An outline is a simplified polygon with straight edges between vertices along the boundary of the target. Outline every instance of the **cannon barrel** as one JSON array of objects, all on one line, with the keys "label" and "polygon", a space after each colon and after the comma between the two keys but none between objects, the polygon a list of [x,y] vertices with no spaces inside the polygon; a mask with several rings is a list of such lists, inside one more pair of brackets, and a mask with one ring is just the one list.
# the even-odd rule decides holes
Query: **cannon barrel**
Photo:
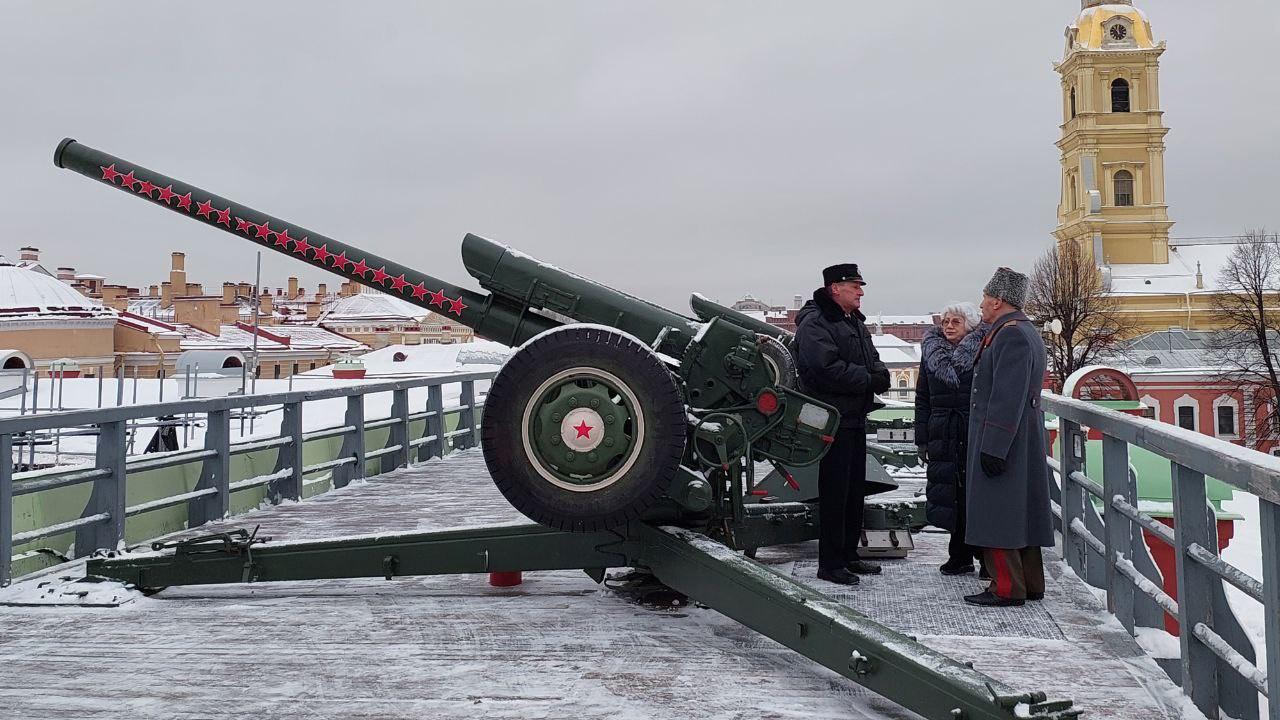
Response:
[{"label": "cannon barrel", "polygon": [[[483,295],[333,239],[296,224],[281,219],[67,138],[56,147],[54,164],[138,196],[203,223],[433,311],[476,330],[478,335],[514,346],[563,323],[553,318],[528,312],[524,306],[508,297]],[[501,268],[505,255],[494,250],[507,248],[475,236],[467,236],[472,246],[486,249],[475,256],[493,257],[493,269]]]}]

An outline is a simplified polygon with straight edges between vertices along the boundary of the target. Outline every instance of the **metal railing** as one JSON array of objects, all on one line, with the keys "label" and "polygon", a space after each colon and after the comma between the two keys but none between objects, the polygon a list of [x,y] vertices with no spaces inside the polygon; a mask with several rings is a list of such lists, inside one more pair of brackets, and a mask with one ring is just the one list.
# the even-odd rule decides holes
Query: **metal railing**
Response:
[{"label": "metal railing", "polygon": [[[1045,392],[1044,409],[1059,416],[1059,460],[1049,459],[1058,480],[1053,510],[1062,539],[1064,558],[1081,579],[1106,591],[1107,608],[1132,635],[1138,627],[1163,627],[1165,612],[1178,622],[1180,658],[1175,672],[1185,694],[1209,717],[1219,717],[1219,709],[1234,718],[1258,717],[1258,695],[1268,697],[1268,718],[1280,720],[1280,459],[1175,426],[1133,416]],[[1258,497],[1263,579],[1255,578],[1218,556],[1216,515],[1207,500],[1206,476]],[[1144,449],[1170,460],[1173,504],[1173,528],[1139,510],[1135,477],[1129,462],[1130,445]],[[1263,605],[1267,672],[1257,666],[1251,641],[1238,622],[1226,598],[1223,581]],[[1176,599],[1161,589],[1164,582],[1149,553],[1143,535],[1171,547],[1176,558]],[[1084,468],[1086,436],[1081,426],[1102,434],[1101,468]]]},{"label": "metal railing", "polygon": [[[125,541],[128,518],[185,504],[188,528],[225,518],[229,513],[231,494],[253,488],[263,488],[265,499],[274,504],[303,498],[304,487],[319,483],[303,479],[326,471],[334,489],[365,477],[370,461],[379,460],[376,474],[433,457],[442,457],[448,450],[479,446],[479,417],[484,403],[477,396],[475,382],[493,379],[495,372],[476,372],[271,394],[248,395],[49,413],[0,419],[0,588],[12,582],[12,563],[31,553],[15,556],[13,548],[38,540],[75,532],[70,557],[82,557],[100,548],[117,548]],[[14,473],[14,436],[38,431],[83,426],[97,430],[96,451],[92,465]],[[126,455],[127,427],[142,420],[188,414],[204,417],[205,431],[203,446],[165,453]],[[14,500],[25,496],[88,485],[90,497],[78,517],[15,533]],[[126,501],[130,475],[186,465],[200,472],[194,488],[131,504]],[[233,441],[232,412],[258,412],[258,408],[275,406],[283,412],[278,435]],[[304,403],[346,397],[345,415],[340,425],[303,432]],[[231,462],[236,456],[270,450],[276,453],[273,471],[232,481]],[[341,445],[335,456],[308,465],[302,460],[305,442],[341,437]],[[390,416],[371,420],[365,418],[365,397],[377,393],[391,393]],[[381,448],[366,450],[366,433],[387,427],[387,440]],[[457,406],[444,406],[444,386],[460,384]],[[427,389],[422,410],[410,408],[410,389]],[[457,415],[455,430],[447,430],[446,418]]]}]

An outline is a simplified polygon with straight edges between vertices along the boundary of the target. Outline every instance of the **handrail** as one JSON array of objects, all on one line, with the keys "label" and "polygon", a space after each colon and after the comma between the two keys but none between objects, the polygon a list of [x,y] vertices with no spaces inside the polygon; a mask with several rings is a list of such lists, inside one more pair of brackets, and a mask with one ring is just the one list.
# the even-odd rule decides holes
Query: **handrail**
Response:
[{"label": "handrail", "polygon": [[[495,378],[495,371],[457,373],[261,395],[244,395],[84,410],[61,411],[0,419],[0,459],[15,448],[14,435],[30,431],[96,425],[97,449],[93,464],[15,474],[12,462],[0,462],[0,588],[12,581],[12,562],[31,553],[13,554],[14,546],[74,531],[76,556],[123,542],[128,517],[185,504],[191,527],[226,516],[231,493],[261,486],[270,502],[301,498],[305,488],[329,482],[336,488],[366,476],[370,461],[377,460],[377,472],[385,472],[419,459],[443,456],[450,446],[461,449],[477,443],[482,399],[474,383]],[[136,420],[167,415],[204,416],[205,446],[147,455],[126,455],[127,428]],[[81,516],[18,533],[13,526],[13,498],[76,485],[92,486],[89,502]],[[199,482],[171,494],[125,506],[125,488],[129,475],[192,464],[200,470]],[[265,407],[282,410],[279,433],[272,437],[231,440],[231,410]],[[302,414],[307,402],[346,397],[348,413],[336,425],[302,432]],[[235,456],[278,448],[275,468],[241,480],[230,480],[230,460]],[[366,422],[364,418],[364,396],[392,392],[391,416]],[[301,458],[305,442],[340,439],[338,454],[306,465]],[[376,428],[389,428],[388,439],[382,447],[365,451],[365,433]],[[409,390],[427,388],[426,409],[409,412]],[[461,389],[456,407],[443,405],[443,386],[457,384]],[[460,428],[446,432],[446,417],[458,417]],[[419,423],[420,430],[410,431],[411,423]]]},{"label": "handrail", "polygon": [[[1058,481],[1059,502],[1052,503],[1061,533],[1064,559],[1087,583],[1106,590],[1108,608],[1132,634],[1138,626],[1161,626],[1164,612],[1179,624],[1180,662],[1183,691],[1204,714],[1217,717],[1220,709],[1233,717],[1258,717],[1257,696],[1270,698],[1268,718],[1280,720],[1280,459],[1189,430],[1104,408],[1092,403],[1043,392],[1043,409],[1059,416],[1059,453],[1047,462]],[[1216,524],[1207,506],[1206,483],[1208,476],[1258,497],[1262,540],[1263,581],[1226,561],[1217,552]],[[1172,528],[1140,510],[1128,460],[1129,446],[1137,446],[1170,460],[1174,513]],[[1226,601],[1224,581],[1263,605],[1265,651],[1268,670],[1264,672],[1253,659],[1254,649]],[[1165,591],[1145,543],[1146,534],[1175,550],[1177,601]],[[1103,436],[1101,468],[1085,468],[1084,427]]]}]

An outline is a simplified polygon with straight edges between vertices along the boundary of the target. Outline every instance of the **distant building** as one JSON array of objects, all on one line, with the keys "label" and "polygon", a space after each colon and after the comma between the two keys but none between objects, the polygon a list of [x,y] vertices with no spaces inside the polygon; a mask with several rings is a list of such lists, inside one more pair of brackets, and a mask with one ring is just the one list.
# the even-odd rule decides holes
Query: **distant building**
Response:
[{"label": "distant building", "polygon": [[[1280,455],[1280,438],[1260,437],[1259,422],[1267,417],[1276,400],[1267,392],[1241,387],[1240,383],[1223,377],[1225,371],[1209,348],[1207,332],[1175,329],[1146,334],[1129,341],[1105,362],[1129,375],[1139,394],[1145,416],[1247,447]],[[1097,388],[1084,387],[1084,392],[1107,392],[1099,383]]]},{"label": "distant building", "polygon": [[941,317],[935,314],[923,315],[891,315],[876,314],[867,317],[866,324],[873,333],[880,333],[895,336],[903,340],[913,343],[920,343],[928,331],[940,324]]}]

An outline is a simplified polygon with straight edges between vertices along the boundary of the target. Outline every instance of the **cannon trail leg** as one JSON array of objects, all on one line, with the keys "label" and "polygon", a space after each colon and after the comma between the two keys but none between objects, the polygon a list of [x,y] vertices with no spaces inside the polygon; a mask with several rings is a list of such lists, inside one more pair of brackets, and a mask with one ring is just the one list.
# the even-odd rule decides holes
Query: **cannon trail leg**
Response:
[{"label": "cannon trail leg", "polygon": [[172,553],[146,553],[94,558],[88,562],[87,573],[131,583],[144,590],[184,585],[371,577],[382,577],[568,569],[600,570],[627,564],[627,557],[617,549],[624,536],[612,532],[568,533],[534,524],[409,534],[392,534],[305,542],[253,543],[247,533],[204,536],[175,545]]},{"label": "cannon trail leg", "polygon": [[686,530],[645,525],[638,528],[643,562],[663,583],[927,718],[963,718],[967,720],[1006,720],[1017,717],[1063,720],[1078,716],[1070,701],[1046,702],[1043,693],[1017,693],[993,679],[880,624],[802,584],[742,556],[703,535]]}]

